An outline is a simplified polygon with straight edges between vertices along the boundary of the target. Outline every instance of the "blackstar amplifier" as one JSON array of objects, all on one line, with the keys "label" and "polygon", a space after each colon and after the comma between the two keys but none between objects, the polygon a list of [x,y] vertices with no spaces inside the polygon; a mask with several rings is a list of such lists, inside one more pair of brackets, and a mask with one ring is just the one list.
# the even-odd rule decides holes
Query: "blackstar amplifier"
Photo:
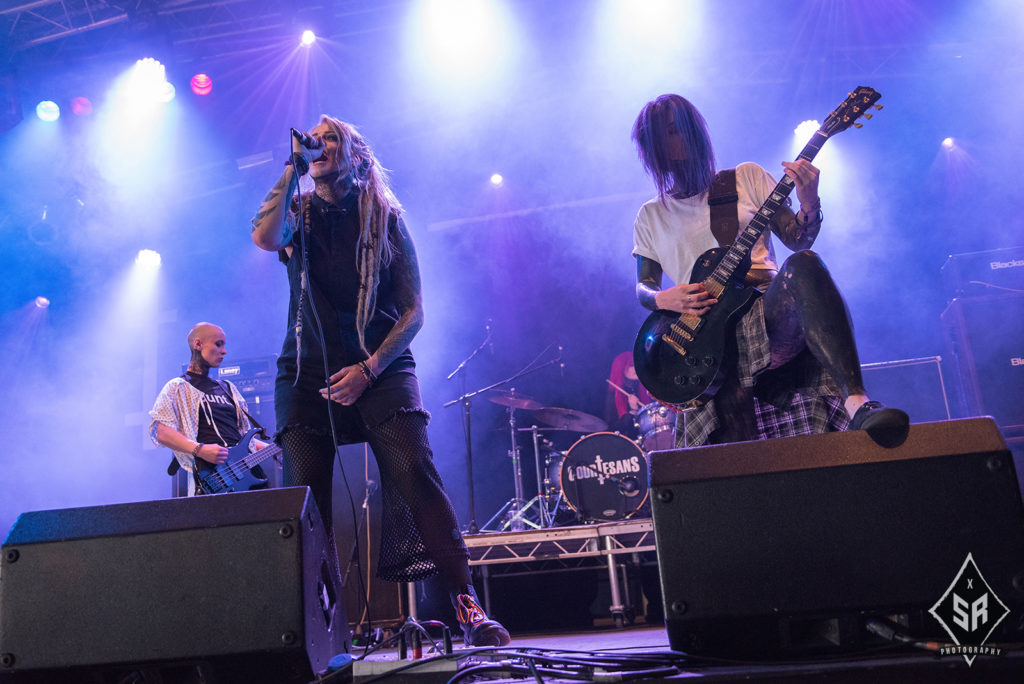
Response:
[{"label": "blackstar amplifier", "polygon": [[1014,435],[1024,432],[1024,294],[1007,294],[997,296],[954,299],[942,314],[941,318],[951,359],[962,390],[962,414],[969,416],[992,415],[1005,434]]},{"label": "blackstar amplifier", "polygon": [[950,255],[941,269],[941,274],[948,301],[956,297],[990,295],[1009,290],[1024,294],[1024,246]]}]

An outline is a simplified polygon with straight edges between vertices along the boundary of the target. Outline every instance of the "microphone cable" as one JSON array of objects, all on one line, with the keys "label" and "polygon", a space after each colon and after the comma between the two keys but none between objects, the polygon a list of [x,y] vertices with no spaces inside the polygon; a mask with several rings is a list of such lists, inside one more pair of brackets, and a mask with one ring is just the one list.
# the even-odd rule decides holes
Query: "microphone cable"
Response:
[{"label": "microphone cable", "polygon": [[[306,232],[304,204],[301,188],[301,176],[295,163],[297,156],[292,145],[293,134],[289,131],[288,141],[293,172],[296,176],[296,192],[298,200],[298,224],[301,259],[300,278],[300,299],[297,309],[297,338],[296,373],[295,384],[298,383],[301,366],[302,304],[304,300],[308,302],[321,350],[325,384],[328,389],[327,410],[331,435],[333,457],[337,462],[349,502],[355,549],[357,575],[359,579],[360,592],[369,633],[373,634],[373,620],[366,583],[363,578],[358,559],[361,555],[358,524],[354,501],[339,450],[330,389],[330,371],[323,328],[312,292],[309,276],[309,260],[306,239]],[[337,559],[338,577],[339,583],[341,578],[341,560],[340,555]],[[334,553],[338,557],[337,540],[335,536]],[[343,604],[343,596],[339,595],[338,600]],[[326,513],[333,517],[333,510]],[[333,486],[332,482],[326,486]],[[346,610],[346,622],[348,618]]]}]

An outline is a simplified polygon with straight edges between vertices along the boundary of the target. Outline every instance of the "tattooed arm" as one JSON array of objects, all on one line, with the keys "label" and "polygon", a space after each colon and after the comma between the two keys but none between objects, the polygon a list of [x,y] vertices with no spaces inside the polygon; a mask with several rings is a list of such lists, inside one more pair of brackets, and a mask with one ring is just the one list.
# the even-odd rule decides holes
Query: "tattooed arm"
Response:
[{"label": "tattooed arm", "polygon": [[705,290],[702,283],[687,283],[674,285],[666,289],[661,289],[663,272],[661,264],[645,256],[637,256],[637,281],[636,292],[641,305],[651,310],[665,310],[702,316],[718,301]]},{"label": "tattooed arm", "polygon": [[258,211],[252,220],[252,239],[257,246],[268,251],[276,251],[285,247],[290,243],[294,229],[288,209],[288,204],[297,184],[297,179],[292,166],[286,166],[284,172],[262,201]]},{"label": "tattooed arm", "polygon": [[400,317],[378,348],[366,362],[375,376],[388,367],[411,343],[423,324],[424,316],[422,303],[420,274],[414,245],[403,220],[399,217],[394,233],[394,254],[391,267],[394,297]]}]

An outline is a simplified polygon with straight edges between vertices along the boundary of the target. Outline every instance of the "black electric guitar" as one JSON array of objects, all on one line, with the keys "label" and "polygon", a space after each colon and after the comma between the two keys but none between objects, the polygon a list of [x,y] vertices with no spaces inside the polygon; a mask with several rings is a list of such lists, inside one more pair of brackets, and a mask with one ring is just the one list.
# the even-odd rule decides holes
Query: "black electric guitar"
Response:
[{"label": "black electric guitar", "polygon": [[252,439],[260,430],[252,429],[246,433],[236,445],[228,449],[228,460],[223,464],[215,465],[196,458],[195,476],[197,494],[213,494],[227,492],[247,491],[256,488],[267,487],[267,479],[252,473],[253,469],[261,463],[280,454],[282,450],[279,446],[272,444],[249,454],[249,445]]},{"label": "black electric guitar", "polygon": [[[779,182],[732,245],[707,251],[697,260],[690,277],[690,283],[702,282],[705,289],[719,301],[703,316],[657,310],[646,319],[637,336],[634,347],[634,365],[640,381],[656,399],[669,404],[696,404],[713,397],[724,380],[724,368],[728,368],[727,341],[733,334],[735,324],[753,303],[757,291],[742,282],[750,265],[750,250],[768,228],[773,217],[795,186],[786,174]],[[858,87],[826,119],[796,158],[811,161],[829,138],[853,126],[859,128],[862,124],[855,122],[859,117],[872,118],[868,111],[882,96],[872,88]]]}]

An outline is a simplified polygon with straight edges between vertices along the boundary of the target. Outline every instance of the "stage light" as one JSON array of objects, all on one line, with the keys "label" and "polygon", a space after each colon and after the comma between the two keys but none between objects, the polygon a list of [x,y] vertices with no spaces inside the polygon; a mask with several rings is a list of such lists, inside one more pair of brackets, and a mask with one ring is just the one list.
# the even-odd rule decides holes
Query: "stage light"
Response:
[{"label": "stage light", "polygon": [[202,96],[208,95],[212,90],[212,79],[207,75],[203,73],[200,73],[193,76],[190,83],[192,91],[196,94]]},{"label": "stage light", "polygon": [[310,47],[316,40],[316,36],[313,30],[304,30],[301,36],[301,44],[306,47]]},{"label": "stage light", "polygon": [[141,269],[148,271],[154,271],[160,267],[162,259],[159,253],[153,250],[147,249],[141,249],[137,256],[135,262]]},{"label": "stage light", "polygon": [[492,0],[426,0],[416,4],[410,16],[415,36],[414,40],[424,68],[432,72],[443,74],[445,78],[475,78],[496,73],[510,50],[515,32],[506,8]]},{"label": "stage light", "polygon": [[794,130],[794,134],[797,139],[802,142],[807,142],[820,127],[819,121],[813,120],[805,120],[798,125]]},{"label": "stage light", "polygon": [[126,94],[135,104],[144,106],[159,103],[165,103],[173,99],[175,92],[174,86],[166,81],[166,69],[159,61],[152,58],[145,58],[137,61],[128,80]]},{"label": "stage light", "polygon": [[49,307],[51,301],[47,298],[42,296],[38,296],[35,300],[35,306],[41,309],[45,309]]},{"label": "stage light", "polygon": [[158,100],[164,103],[170,102],[175,97],[176,89],[174,85],[165,81],[161,88]]},{"label": "stage light", "polygon": [[36,108],[36,113],[39,119],[46,122],[51,122],[57,120],[60,115],[60,109],[58,105],[51,101],[47,100],[39,102]]},{"label": "stage light", "polygon": [[491,175],[490,180],[491,184],[496,187],[503,185],[503,177],[500,173],[495,173]]},{"label": "stage light", "polygon": [[91,114],[92,110],[92,105],[90,100],[85,97],[76,97],[71,100],[71,111],[77,116],[85,116]]},{"label": "stage light", "polygon": [[955,140],[951,137],[946,137],[941,144],[944,149],[948,150],[952,150],[955,146]]}]

